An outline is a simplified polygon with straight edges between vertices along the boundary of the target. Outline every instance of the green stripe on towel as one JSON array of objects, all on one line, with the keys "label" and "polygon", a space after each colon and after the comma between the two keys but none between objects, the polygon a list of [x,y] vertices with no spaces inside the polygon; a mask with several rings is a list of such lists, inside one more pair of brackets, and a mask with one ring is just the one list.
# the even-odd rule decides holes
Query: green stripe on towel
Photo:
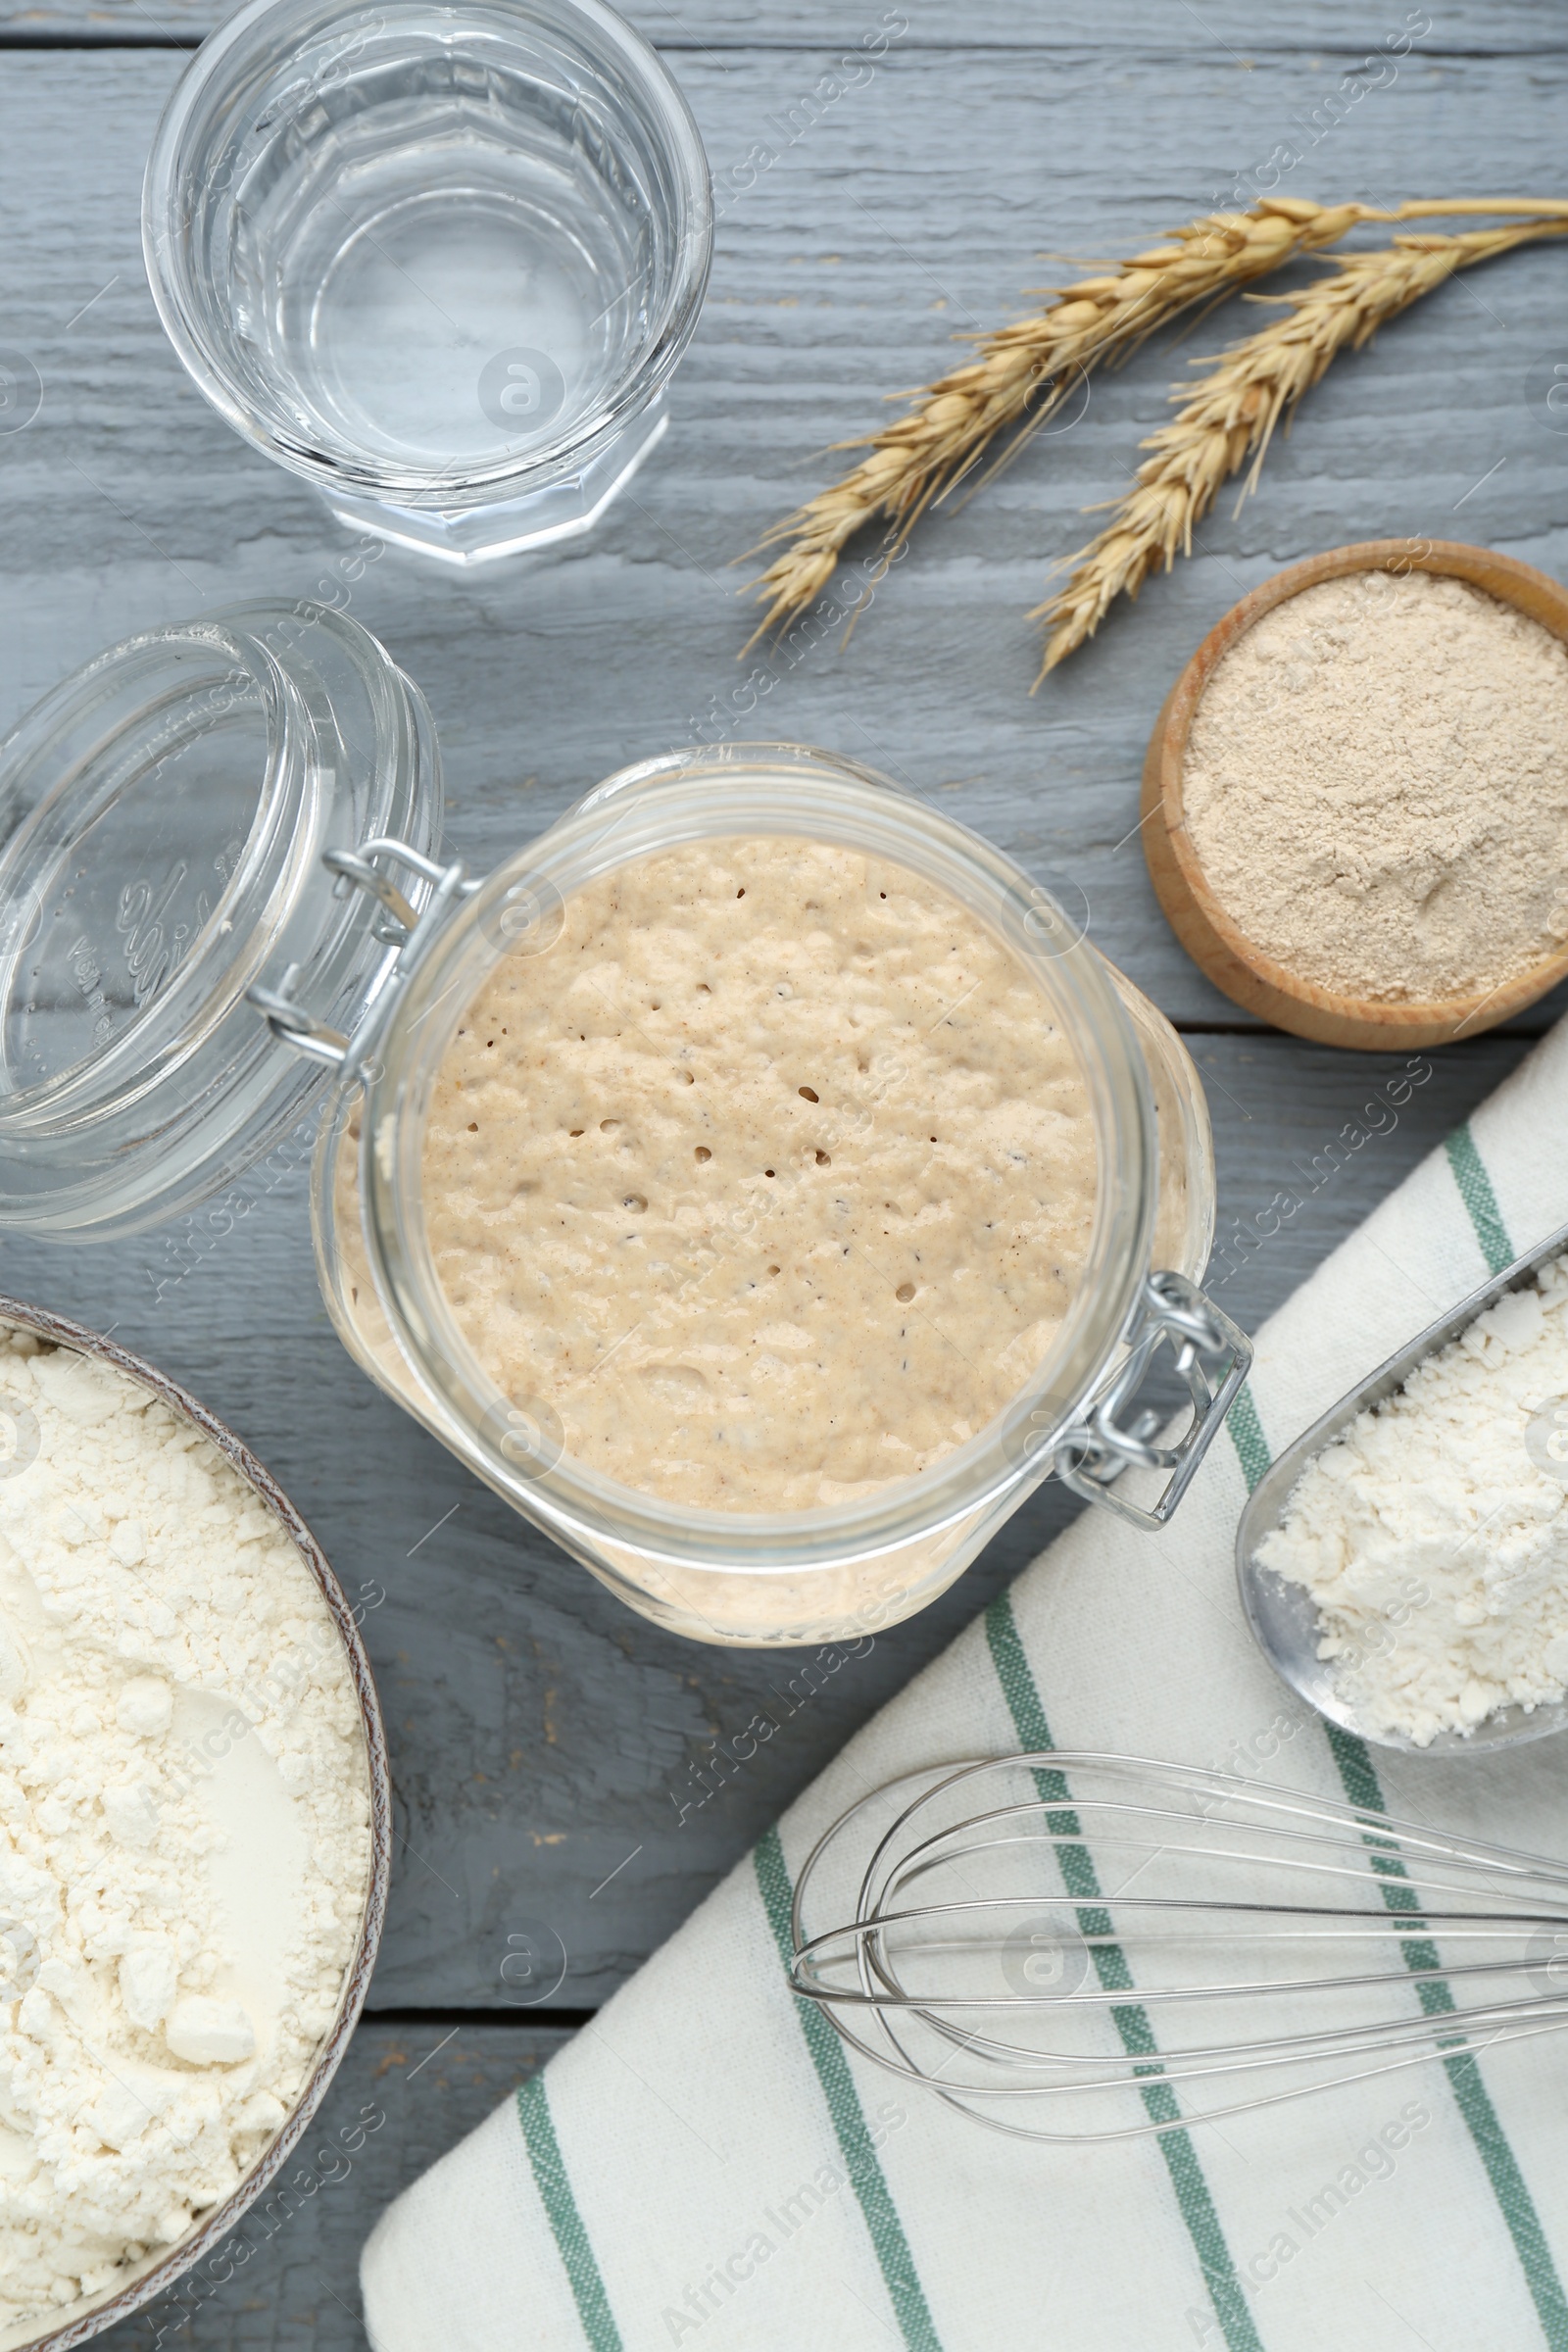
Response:
[{"label": "green stripe on towel", "polygon": [[1516,1253],[1498,1208],[1492,1182],[1477,1148],[1468,1122],[1447,1138],[1445,1147],[1459,1194],[1468,1213],[1489,1271],[1495,1276],[1513,1261]]},{"label": "green stripe on towel", "polygon": [[[1551,2352],[1568,2352],[1568,2305],[1533,2200],[1471,2052],[1465,2048],[1442,2061],[1504,2217]],[[1361,1739],[1335,1724],[1324,1726],[1348,1800],[1359,1809],[1387,1814],[1387,1807],[1369,1748]],[[1395,1914],[1419,1911],[1419,1899],[1396,1853],[1375,1850],[1394,1841],[1365,1835],[1386,1908]],[[1455,2013],[1456,2005],[1446,1983],[1426,1975],[1417,1987],[1422,2009],[1429,2017]],[[1415,1972],[1439,1967],[1438,1944],[1428,1936],[1410,1936],[1399,1943],[1406,1965]]]},{"label": "green stripe on towel", "polygon": [[[1157,2141],[1230,2352],[1262,2352],[1197,2153],[1186,2129],[1161,2131]],[[1041,1697],[1016,1627],[1009,1595],[1003,1593],[987,1609],[985,1619],[990,1653],[1020,1743],[1033,1752],[1054,1747]],[[1109,1913],[1097,1906],[1102,1894],[1093,1859],[1084,1844],[1071,1844],[1056,1849],[1065,1886],[1079,1907],[1079,1924],[1086,1935],[1108,1936],[1112,1930]],[[1136,2071],[1157,2078],[1160,2069],[1157,2046],[1146,2007],[1137,2001],[1117,2002],[1110,2011],[1128,2056],[1153,2062]],[[1038,1769],[1034,1776],[1043,1800],[1063,1809],[1046,1816],[1054,1835],[1077,1839],[1081,1829],[1064,1773]],[[1133,1991],[1132,1974],[1119,1944],[1094,1946],[1095,1965],[1105,1991]],[[1140,2083],[1145,2109],[1155,2124],[1174,2124],[1181,2110],[1170,2084],[1153,2079]]]},{"label": "green stripe on towel", "polygon": [[[860,2205],[893,2308],[908,2352],[943,2352],[895,2203],[871,2139],[841,2038],[814,2002],[796,1995],[795,2004],[851,2181]],[[754,1861],[764,1909],[786,1971],[793,1960],[792,1886],[777,1829],[769,1828],[755,1849]]]},{"label": "green stripe on towel", "polygon": [[1250,1494],[1258,1485],[1269,1467],[1270,1457],[1250,1388],[1245,1382],[1238,1392],[1227,1416],[1227,1426],[1235,1446]]},{"label": "green stripe on towel", "polygon": [[623,2342],[611,2310],[603,2279],[567,2176],[550,2113],[544,2076],[540,2071],[520,2086],[516,2094],[517,2111],[535,2181],[559,2252],[564,2266],[587,2341],[594,2352],[624,2352]]},{"label": "green stripe on towel", "polygon": [[[1568,2303],[1532,2196],[1472,2054],[1464,2049],[1443,2059],[1455,2099],[1490,2180],[1551,2352],[1568,2352]],[[1512,1261],[1512,1252],[1488,1177],[1466,1127],[1448,1142],[1448,1152],[1484,1251],[1494,1272]],[[1325,1720],[1323,1726],[1348,1800],[1359,1809],[1386,1814],[1387,1808],[1370,1750],[1361,1739]],[[1244,1388],[1236,1403],[1246,1400],[1249,1426],[1245,1443],[1234,1406],[1229,1423],[1249,1489],[1254,1489],[1268,1464],[1267,1447],[1253,1401]],[[1372,1852],[1385,1906],[1394,1913],[1416,1910],[1419,1902],[1396,1854]],[[1454,2013],[1455,2002],[1446,1982],[1424,1976],[1417,1988],[1423,2010],[1428,2016]],[[1433,1939],[1413,1936],[1400,1941],[1406,1965],[1415,1972],[1436,1967],[1441,1959]],[[1468,1153],[1469,1179],[1459,1176],[1459,1160]],[[1383,1841],[1371,1833],[1365,1840],[1375,1850]]]}]

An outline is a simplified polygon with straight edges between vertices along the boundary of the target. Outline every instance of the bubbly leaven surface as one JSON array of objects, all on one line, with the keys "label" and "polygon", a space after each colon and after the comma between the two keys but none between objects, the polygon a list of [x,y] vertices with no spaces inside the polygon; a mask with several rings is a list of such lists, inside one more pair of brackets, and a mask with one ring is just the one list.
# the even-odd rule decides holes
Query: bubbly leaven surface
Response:
[{"label": "bubbly leaven surface", "polygon": [[569,1454],[626,1485],[698,1507],[754,1512],[814,1508],[920,1472],[982,1429],[1041,1363],[1056,1334],[1090,1243],[1098,1170],[1089,1102],[1075,1055],[1038,986],[995,935],[950,895],[907,871],[827,844],[763,837],[703,843],[639,860],[573,897],[549,951],[507,958],[466,1013],[442,1061],[423,1159],[428,1229],[441,1281],[474,1353],[523,1414],[561,1427]]}]

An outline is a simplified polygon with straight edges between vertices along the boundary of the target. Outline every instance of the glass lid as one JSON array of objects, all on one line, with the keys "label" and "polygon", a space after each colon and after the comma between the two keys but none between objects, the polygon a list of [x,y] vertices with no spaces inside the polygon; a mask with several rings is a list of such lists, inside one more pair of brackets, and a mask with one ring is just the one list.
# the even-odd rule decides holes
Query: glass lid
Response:
[{"label": "glass lid", "polygon": [[252,604],[133,637],[100,655],[42,698],[0,748],[0,1228],[93,1240],[140,1229],[186,1210],[223,1186],[298,1121],[326,1082],[324,1071],[288,1054],[243,1002],[248,986],[284,987],[326,1023],[351,1030],[386,980],[394,951],[379,937],[375,904],[334,882],[320,857],[389,831],[426,850],[439,838],[441,790],[437,749],[424,700],[368,631],[340,613],[304,604]]}]

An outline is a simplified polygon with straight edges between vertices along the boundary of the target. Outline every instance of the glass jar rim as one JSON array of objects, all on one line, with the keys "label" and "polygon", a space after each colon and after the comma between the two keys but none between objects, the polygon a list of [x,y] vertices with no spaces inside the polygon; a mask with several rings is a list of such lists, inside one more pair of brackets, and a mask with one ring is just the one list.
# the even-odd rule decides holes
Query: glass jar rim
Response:
[{"label": "glass jar rim", "polygon": [[[393,466],[313,447],[290,420],[259,416],[206,323],[182,264],[192,206],[184,170],[187,146],[206,115],[233,109],[228,84],[244,74],[277,24],[295,18],[302,31],[321,35],[337,18],[372,16],[379,28],[414,7],[413,0],[392,0],[370,13],[361,0],[341,0],[324,12],[308,0],[247,0],[203,42],[173,88],[158,122],[143,177],[141,222],[144,261],[156,310],[179,360],[204,396],[236,432],[265,455],[322,489],[414,505],[457,506],[477,496],[502,497],[560,469],[594,445],[610,442],[653,402],[667,383],[696,328],[711,265],[713,218],[710,172],[690,105],[649,42],[602,0],[551,0],[562,14],[579,18],[612,47],[647,105],[665,148],[680,215],[672,275],[660,322],[595,414],[518,458],[470,466]],[[455,27],[514,12],[526,23],[536,18],[521,0],[455,0],[439,12]]]},{"label": "glass jar rim", "polygon": [[[727,1570],[744,1541],[748,1574],[786,1574],[890,1550],[954,1524],[1037,1482],[1050,1466],[1050,1446],[1039,1444],[1042,1412],[1064,1428],[1117,1349],[1149,1269],[1158,1174],[1157,1115],[1146,1063],[1109,967],[1083,936],[1048,952],[1025,926],[1028,915],[1055,903],[1000,850],[870,768],[808,746],[758,743],[677,753],[631,766],[595,789],[553,828],[507,858],[451,914],[416,963],[392,983],[350,1083],[365,1085],[359,1174],[360,1218],[375,1287],[402,1352],[459,1448],[495,1490],[573,1545],[628,1544],[683,1568]],[[768,834],[841,841],[933,879],[988,923],[1033,976],[1070,1036],[1090,1099],[1099,1163],[1094,1229],[1086,1261],[1052,1353],[985,1430],[925,1472],[851,1501],[786,1515],[716,1512],[673,1504],[601,1476],[552,1447],[530,1468],[505,1447],[509,1402],[482,1369],[458,1325],[434,1266],[423,1218],[421,1164],[430,1084],[454,1024],[471,1000],[510,903],[562,904],[592,878],[685,841]],[[773,780],[748,796],[747,770]]]}]

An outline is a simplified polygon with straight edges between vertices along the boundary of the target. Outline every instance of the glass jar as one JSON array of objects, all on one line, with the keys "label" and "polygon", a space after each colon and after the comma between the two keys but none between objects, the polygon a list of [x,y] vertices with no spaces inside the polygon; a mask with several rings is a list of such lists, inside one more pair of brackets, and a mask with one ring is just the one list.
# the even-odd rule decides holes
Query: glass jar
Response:
[{"label": "glass jar", "polygon": [[[340,1063],[340,1090],[318,1148],[312,1199],[320,1282],[339,1334],[362,1366],[489,1485],[641,1613],[693,1640],[757,1646],[845,1640],[909,1615],[953,1583],[998,1527],[1052,1469],[1086,1497],[1152,1527],[1169,1516],[1238,1389],[1250,1354],[1245,1337],[1193,1287],[1208,1258],[1214,1197],[1207,1114],[1194,1064],[1167,1023],[1085,940],[1051,897],[986,842],[863,767],[796,746],[735,746],[657,760],[613,777],[481,882],[384,841],[340,866],[377,900],[403,943],[396,973],[351,1039],[333,1035],[288,1001],[265,1001],[279,1035]],[[551,1408],[502,1393],[466,1343],[438,1278],[425,1224],[424,1147],[434,1078],[465,1011],[504,958],[548,955],[572,893],[626,864],[683,844],[750,834],[833,843],[907,868],[947,892],[1004,941],[1075,1051],[1093,1120],[1098,1171],[1092,1237],[1077,1288],[1049,1355],[999,1417],[922,1474],[829,1508],[768,1516],[685,1508],[607,1479],[571,1457]],[[1156,1354],[1169,1346],[1193,1406],[1188,1428],[1160,1443],[1146,1413],[1129,1427],[1122,1415]],[[1161,1494],[1136,1504],[1110,1483],[1128,1468],[1161,1474]],[[402,894],[410,877],[430,893],[422,914]]]},{"label": "glass jar", "polygon": [[81,1241],[135,1232],[191,1209],[270,1150],[325,1088],[327,1071],[280,1052],[245,1000],[252,986],[289,991],[325,1021],[358,1024],[391,975],[397,955],[374,904],[323,866],[323,855],[384,833],[433,848],[442,820],[439,758],[424,698],[360,624],[318,606],[256,603],[140,634],[103,653],[43,697],[0,747],[0,1228]]},{"label": "glass jar", "polygon": [[[321,607],[252,605],[128,639],[61,683],[0,746],[0,1227],[67,1240],[105,1240],[185,1213],[234,1179],[331,1088],[314,1167],[313,1211],[320,1284],[339,1333],[362,1365],[480,1477],[644,1615],[697,1640],[760,1646],[851,1638],[906,1616],[948,1586],[1041,1478],[1053,1472],[1090,1500],[1152,1527],[1168,1518],[1238,1388],[1250,1352],[1243,1336],[1194,1287],[1210,1246],[1214,1194],[1206,1110],[1193,1064],[1160,1015],[1095,952],[1053,898],[984,841],[864,768],[794,746],[735,746],[661,759],[616,775],[481,882],[436,858],[441,796],[438,752],[423,698],[363,627]],[[468,1349],[434,1273],[420,1173],[431,1084],[462,1012],[504,958],[549,955],[573,891],[663,849],[739,834],[831,842],[908,868],[956,899],[1004,943],[1074,1050],[1093,1125],[1097,1180],[1091,1237],[1075,1293],[1046,1361],[980,1434],[916,1477],[831,1508],[767,1516],[681,1508],[587,1471],[547,1407],[500,1393]],[[1192,1407],[1186,1427],[1160,1438],[1148,1410],[1126,1417],[1153,1358],[1169,1348]]]},{"label": "glass jar", "polygon": [[698,322],[713,231],[708,167],[691,112],[650,46],[601,0],[249,0],[206,41],[174,89],[156,134],[143,188],[143,244],[155,303],[176,352],[202,393],[254,447],[314,484],[342,521],[453,563],[474,564],[588,530],[665,429],[664,388]]}]

